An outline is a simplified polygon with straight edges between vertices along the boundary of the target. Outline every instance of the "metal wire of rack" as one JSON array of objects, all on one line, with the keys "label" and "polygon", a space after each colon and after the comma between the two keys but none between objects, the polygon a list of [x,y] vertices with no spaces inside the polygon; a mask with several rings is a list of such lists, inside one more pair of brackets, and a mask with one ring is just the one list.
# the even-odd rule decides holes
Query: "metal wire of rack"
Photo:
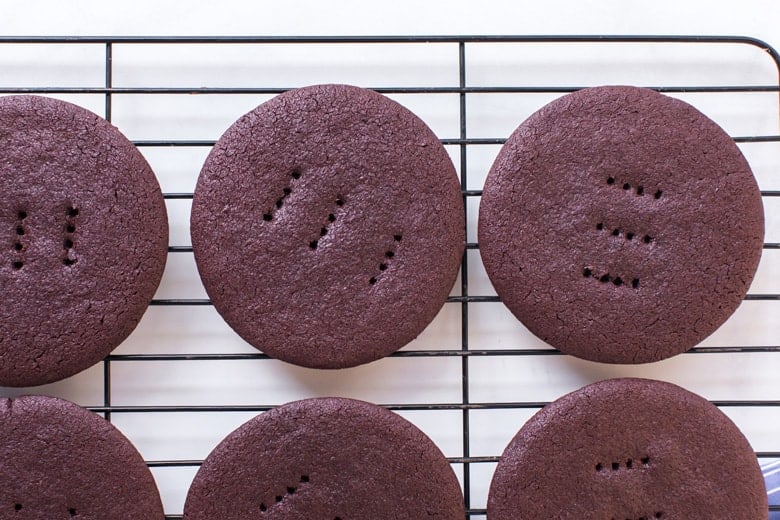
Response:
[{"label": "metal wire of rack", "polygon": [[[479,94],[565,94],[587,85],[473,86],[467,81],[469,48],[483,44],[642,45],[688,45],[717,46],[725,44],[755,47],[763,51],[780,76],[780,54],[768,44],[754,38],[734,36],[386,36],[330,37],[0,37],[0,46],[71,45],[89,45],[103,48],[104,85],[95,86],[0,86],[0,94],[29,94],[52,95],[90,94],[104,96],[104,117],[111,122],[116,97],[128,95],[271,95],[283,92],[289,88],[272,86],[232,87],[170,87],[154,85],[120,87],[114,86],[114,54],[117,47],[151,45],[195,46],[200,45],[333,45],[386,44],[397,46],[412,44],[446,44],[457,54],[457,84],[446,86],[379,86],[372,89],[384,94],[427,94],[456,96],[459,133],[441,138],[442,144],[455,148],[464,202],[470,212],[468,201],[479,198],[481,190],[470,187],[468,154],[476,147],[503,144],[505,137],[472,137],[467,126],[470,97]],[[524,348],[475,348],[470,345],[470,309],[475,305],[499,302],[498,296],[470,293],[469,251],[479,250],[477,240],[470,240],[464,255],[457,294],[449,296],[448,303],[460,306],[460,345],[456,348],[403,350],[392,354],[392,358],[452,358],[460,360],[460,402],[381,403],[390,410],[403,411],[453,410],[461,415],[461,455],[448,458],[455,467],[460,467],[468,518],[485,516],[484,508],[476,506],[472,498],[473,468],[477,465],[496,462],[499,455],[472,455],[471,443],[472,413],[476,410],[536,410],[547,404],[547,400],[475,401],[470,394],[471,361],[483,357],[524,358],[561,355],[557,350],[542,347]],[[215,353],[114,353],[102,362],[102,404],[87,407],[111,420],[120,414],[142,414],[204,412],[238,412],[257,413],[273,408],[271,404],[229,405],[117,405],[112,399],[112,370],[125,362],[171,362],[176,363],[261,360],[269,358],[260,352]],[[777,93],[780,98],[780,78],[770,84],[684,85],[643,85],[665,93]],[[780,344],[768,345],[743,344],[695,347],[687,354],[720,354],[771,353],[780,355]],[[214,144],[214,139],[135,139],[139,148],[208,148]],[[713,403],[720,407],[780,407],[780,399],[715,399]],[[151,306],[210,306],[209,300],[202,298],[154,298]],[[780,143],[780,133],[763,133],[732,136],[737,143]],[[146,461],[151,468],[197,467],[202,460],[157,459]],[[780,293],[748,293],[746,301],[779,301]],[[166,200],[190,200],[192,192],[165,192]],[[756,451],[759,459],[780,458],[779,443],[775,450]],[[191,246],[174,244],[169,247],[170,255],[192,253]],[[780,190],[761,190],[765,200],[780,197]],[[780,242],[766,242],[764,250],[780,250]],[[167,514],[166,519],[180,519],[182,514]],[[780,506],[769,506],[772,511],[780,511]]]}]

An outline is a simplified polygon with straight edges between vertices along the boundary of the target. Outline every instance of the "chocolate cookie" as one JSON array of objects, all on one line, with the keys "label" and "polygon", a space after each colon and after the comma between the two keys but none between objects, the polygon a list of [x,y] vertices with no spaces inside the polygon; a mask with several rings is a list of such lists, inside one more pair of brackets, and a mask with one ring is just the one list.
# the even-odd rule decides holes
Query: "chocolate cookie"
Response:
[{"label": "chocolate cookie", "polygon": [[541,410],[526,423],[506,448],[496,469],[488,497],[487,516],[490,520],[594,519],[667,520],[699,519],[722,520],[767,518],[768,512],[766,491],[756,456],[740,431],[717,407],[700,397],[672,384],[642,379],[615,379],[592,384],[559,399]]},{"label": "chocolate cookie", "polygon": [[126,438],[106,420],[70,402],[52,397],[28,396],[0,401],[0,520],[52,519],[127,519],[162,520],[164,515],[160,497],[151,473],[139,454]]},{"label": "chocolate cookie", "polygon": [[143,156],[115,127],[89,111],[64,101],[34,96],[0,97],[0,285],[4,291],[0,307],[0,386],[40,385],[70,376],[98,362],[127,337],[140,320],[160,281],[166,259],[168,234],[166,211],[159,185]]},{"label": "chocolate cookie", "polygon": [[509,138],[489,172],[480,205],[479,232],[480,251],[487,272],[500,298],[531,332],[561,351],[590,360],[614,363],[642,363],[660,360],[687,350],[707,337],[733,313],[746,293],[756,270],[763,244],[763,211],[761,197],[749,166],[732,139],[712,121],[690,105],[647,89],[631,87],[601,87],[582,90],[555,100],[528,118]]},{"label": "chocolate cookie", "polygon": [[461,491],[454,473],[444,456],[425,434],[400,416],[372,404],[343,398],[319,398],[293,402],[258,416],[241,426],[218,445],[204,462],[191,485],[184,509],[184,520],[239,519],[298,520],[302,519],[347,520],[353,519],[394,520],[429,518],[433,519],[462,520],[465,513]]},{"label": "chocolate cookie", "polygon": [[203,283],[218,312],[241,337],[270,356],[307,367],[342,368],[369,362],[390,354],[416,337],[433,319],[445,301],[457,275],[465,244],[462,194],[451,160],[435,135],[421,120],[397,103],[375,92],[345,85],[320,85],[289,91],[263,104],[238,120],[216,143],[202,170],[195,191],[191,218],[192,246]]}]

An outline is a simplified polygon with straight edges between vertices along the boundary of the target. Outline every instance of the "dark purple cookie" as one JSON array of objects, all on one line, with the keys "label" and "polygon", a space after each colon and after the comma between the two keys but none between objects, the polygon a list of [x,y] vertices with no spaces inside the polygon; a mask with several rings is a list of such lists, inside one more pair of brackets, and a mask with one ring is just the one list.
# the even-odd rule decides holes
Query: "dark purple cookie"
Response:
[{"label": "dark purple cookie", "polygon": [[242,117],[221,137],[206,160],[195,190],[191,219],[192,242],[198,268],[209,297],[228,324],[249,343],[273,357],[307,367],[342,368],[369,362],[390,354],[416,337],[433,319],[445,301],[457,275],[465,243],[462,195],[451,160],[435,135],[419,118],[392,100],[371,91],[345,85],[319,85],[283,93]]},{"label": "dark purple cookie", "polygon": [[563,352],[594,361],[617,363],[642,363],[656,361],[686,351],[707,337],[733,313],[747,292],[761,254],[763,239],[763,211],[760,193],[747,163],[732,139],[712,121],[690,105],[647,89],[620,86],[587,89],[559,98],[532,115],[509,137],[488,174],[480,206],[479,231],[480,252],[487,272],[501,300],[531,332]]},{"label": "dark purple cookie", "polygon": [[51,397],[27,396],[14,399],[0,399],[0,520],[53,519],[99,520],[124,519],[163,520],[163,510],[159,494],[152,475],[142,458],[129,441],[106,420],[68,401]]},{"label": "dark purple cookie", "polygon": [[98,362],[128,336],[141,318],[160,281],[166,259],[168,234],[166,211],[160,188],[150,167],[135,147],[114,126],[87,110],[59,100],[33,96],[0,97],[0,285],[3,293],[0,305],[0,386],[40,385],[70,376]]},{"label": "dark purple cookie", "polygon": [[405,419],[376,405],[344,398],[319,398],[293,402],[260,415],[241,426],[220,443],[204,462],[191,485],[184,509],[184,520],[296,520],[307,519],[330,520],[405,520],[420,519],[463,520],[465,514],[462,495],[458,482],[447,460],[428,437]]},{"label": "dark purple cookie", "polygon": [[487,515],[488,520],[608,519],[619,520],[705,520],[766,519],[768,514],[767,495],[756,456],[744,436],[725,414],[706,400],[673,384],[642,379],[615,379],[592,384],[559,399],[542,409],[526,423],[506,448],[495,471],[488,498]]}]

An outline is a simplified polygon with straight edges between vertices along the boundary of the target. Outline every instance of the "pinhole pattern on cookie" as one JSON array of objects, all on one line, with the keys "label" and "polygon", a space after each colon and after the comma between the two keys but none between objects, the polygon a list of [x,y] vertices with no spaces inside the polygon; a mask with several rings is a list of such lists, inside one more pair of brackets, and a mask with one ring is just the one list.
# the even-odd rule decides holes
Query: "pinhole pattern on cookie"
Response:
[{"label": "pinhole pattern on cookie", "polygon": [[281,503],[297,492],[300,486],[310,483],[310,477],[307,475],[301,475],[297,484],[298,485],[286,485],[284,494],[275,495],[272,500],[261,502],[259,506],[260,513],[264,513],[270,510],[275,505]]},{"label": "pinhole pattern on cookie", "polygon": [[637,460],[633,458],[629,458],[624,460],[613,461],[609,463],[601,462],[596,463],[595,468],[596,472],[599,473],[609,470],[614,471],[629,470],[641,468],[646,468],[650,466],[650,456],[645,456]]},{"label": "pinhole pattern on cookie", "polygon": [[346,202],[344,197],[340,194],[336,196],[335,204],[336,208],[332,212],[328,214],[327,220],[320,229],[318,238],[310,241],[309,246],[311,250],[316,250],[319,244],[319,240],[327,235],[329,230],[329,226],[338,220],[336,215],[338,210],[344,206]]},{"label": "pinhole pattern on cookie", "polygon": [[[592,278],[604,284],[612,284],[618,287],[629,287],[634,289],[638,289],[640,285],[640,281],[638,277],[622,276],[607,272],[597,274],[592,267],[585,266],[582,271],[584,278]],[[603,232],[611,236],[622,239],[629,242],[648,245],[654,242],[655,238],[649,234],[642,235],[633,230],[627,230],[620,227],[607,225],[604,221],[600,221],[595,224],[596,231]],[[642,197],[649,193],[644,185],[633,185],[629,182],[621,182],[616,178],[612,176],[607,176],[606,181],[607,186],[617,187],[638,197]],[[663,196],[663,190],[657,189],[652,193],[652,197],[657,200]]]},{"label": "pinhole pattern on cookie", "polygon": [[[650,456],[644,456],[639,459],[629,458],[622,460],[613,461],[609,463],[603,462],[598,462],[595,466],[595,472],[608,474],[615,472],[628,471],[650,467]],[[641,516],[636,518],[632,517],[612,517],[612,520],[644,520],[659,519],[664,517],[663,511],[657,511],[652,514],[647,516]]]},{"label": "pinhole pattern on cookie", "polygon": [[27,233],[27,229],[25,221],[28,217],[26,210],[21,209],[17,212],[14,230],[15,239],[13,247],[13,255],[12,266],[14,270],[18,270],[22,269],[24,265],[24,261],[22,253],[24,249],[23,239]]},{"label": "pinhole pattern on cookie", "polygon": [[[610,186],[621,187],[625,192],[630,192],[637,196],[644,196],[646,193],[646,188],[642,185],[632,185],[631,183],[627,182],[620,183],[615,177],[609,176],[606,180],[606,184]],[[663,196],[663,191],[657,188],[652,194],[655,199],[659,199]]]},{"label": "pinhole pattern on cookie", "polygon": [[629,287],[634,289],[638,289],[640,285],[640,280],[637,278],[615,276],[609,273],[598,273],[591,267],[587,266],[583,268],[582,273],[583,277],[587,278],[591,278],[605,284],[610,283],[617,287]]},{"label": "pinhole pattern on cookie", "polygon": [[79,214],[79,209],[71,205],[66,210],[66,216],[65,231],[63,241],[64,254],[63,263],[67,268],[75,264],[77,260],[74,253],[74,234],[76,230],[76,220]]},{"label": "pinhole pattern on cookie", "polygon": [[618,227],[611,229],[602,222],[598,222],[595,227],[597,231],[608,231],[612,236],[621,237],[628,241],[632,241],[636,238],[639,243],[640,241],[645,244],[649,244],[653,241],[653,237],[647,234],[640,237],[633,231],[627,231]]},{"label": "pinhole pattern on cookie", "polygon": [[385,252],[382,260],[378,266],[379,273],[369,279],[369,285],[375,285],[378,281],[378,277],[388,269],[393,258],[395,258],[397,248],[403,237],[401,234],[393,234],[393,241]]},{"label": "pinhole pattern on cookie", "polygon": [[282,189],[282,195],[277,199],[272,207],[263,214],[263,221],[272,221],[277,210],[281,209],[283,207],[285,199],[289,197],[292,192],[294,182],[301,178],[302,174],[300,168],[294,168],[290,174],[290,180],[287,186]]},{"label": "pinhole pattern on cookie", "polygon": [[[73,518],[78,516],[78,513],[76,509],[70,506],[67,510],[69,517]],[[23,505],[20,503],[15,503],[13,507],[13,508],[15,512],[19,512],[23,510]]]}]

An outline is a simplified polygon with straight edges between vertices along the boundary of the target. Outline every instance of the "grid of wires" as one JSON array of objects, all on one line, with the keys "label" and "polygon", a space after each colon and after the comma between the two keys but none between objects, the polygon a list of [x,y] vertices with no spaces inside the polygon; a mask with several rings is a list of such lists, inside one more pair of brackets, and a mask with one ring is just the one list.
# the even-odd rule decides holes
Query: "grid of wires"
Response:
[{"label": "grid of wires", "polygon": [[[115,101],[118,96],[134,95],[189,94],[230,95],[236,94],[271,95],[283,92],[288,88],[261,86],[243,87],[170,87],[155,85],[115,87],[113,59],[116,47],[157,44],[180,46],[215,45],[262,46],[272,44],[300,46],[328,44],[345,46],[371,44],[402,46],[409,44],[442,44],[450,46],[457,64],[457,84],[446,86],[419,86],[375,87],[376,91],[386,94],[439,94],[457,97],[459,135],[444,136],[440,141],[455,151],[464,202],[478,198],[482,190],[469,188],[469,154],[474,147],[503,144],[505,137],[472,137],[467,127],[470,96],[477,94],[510,94],[520,96],[538,94],[561,94],[577,90],[585,85],[527,86],[472,86],[467,83],[467,48],[484,44],[559,44],[575,46],[582,44],[617,45],[627,44],[660,45],[678,44],[712,46],[723,44],[752,46],[763,50],[780,72],[780,54],[763,42],[748,37],[657,36],[368,36],[364,37],[0,37],[1,46],[70,45],[93,45],[103,48],[104,85],[90,87],[34,86],[0,87],[0,94],[75,95],[79,93],[104,96],[104,117],[111,121]],[[468,517],[484,517],[485,509],[473,505],[471,495],[473,466],[485,463],[495,463],[499,456],[475,456],[471,454],[470,429],[473,425],[469,415],[476,410],[540,409],[547,401],[475,402],[470,395],[470,365],[475,358],[491,356],[514,357],[560,355],[558,351],[546,348],[510,348],[488,349],[470,346],[469,314],[474,305],[499,301],[498,296],[471,294],[469,286],[469,250],[478,250],[476,240],[469,240],[462,264],[458,291],[447,301],[460,307],[460,344],[458,348],[401,350],[392,357],[449,357],[458,359],[460,364],[460,402],[431,402],[407,404],[381,403],[391,409],[398,411],[453,410],[462,415],[462,455],[449,458],[454,466],[460,467]],[[89,408],[110,420],[118,414],[169,412],[261,412],[273,407],[269,405],[163,405],[135,406],[115,405],[112,400],[112,369],[122,363],[156,361],[187,363],[195,361],[234,361],[268,359],[261,353],[226,353],[164,354],[144,353],[140,354],[112,354],[103,361],[103,403]],[[779,84],[759,85],[644,85],[666,93],[695,93],[726,92],[733,93],[780,92]],[[780,345],[730,345],[694,348],[691,352],[713,354],[780,353]],[[169,147],[211,147],[214,140],[163,139],[133,141],[140,148]],[[780,400],[734,400],[724,399],[713,402],[720,407],[780,407]],[[156,298],[150,303],[154,306],[207,306],[211,303],[205,298]],[[197,467],[201,460],[147,460],[151,468],[180,467]],[[737,143],[780,142],[780,134],[733,135]],[[780,300],[780,294],[750,293],[745,300]],[[192,199],[192,192],[168,192],[163,195],[167,200]],[[169,255],[193,252],[189,245],[170,245]],[[780,457],[780,444],[777,451],[756,452],[759,459]],[[780,196],[780,190],[763,190],[762,195],[766,199]],[[764,243],[764,250],[780,249],[780,243]],[[170,514],[165,518],[176,519],[182,515]],[[769,507],[780,512],[780,506]]]}]

